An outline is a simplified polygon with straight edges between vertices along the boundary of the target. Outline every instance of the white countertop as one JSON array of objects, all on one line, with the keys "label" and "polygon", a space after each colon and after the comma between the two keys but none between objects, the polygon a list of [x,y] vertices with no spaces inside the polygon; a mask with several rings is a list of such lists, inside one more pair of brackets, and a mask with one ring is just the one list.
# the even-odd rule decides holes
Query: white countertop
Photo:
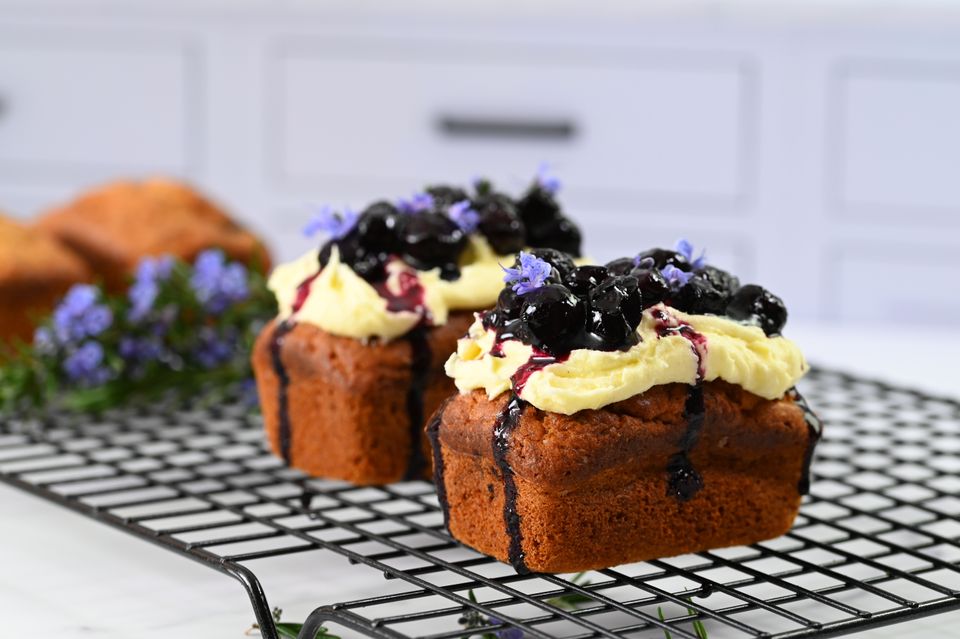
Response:
[{"label": "white countertop", "polygon": [[[205,639],[240,639],[253,620],[252,610],[240,585],[221,574],[81,516],[6,486],[0,486],[0,501],[4,504],[0,530],[0,606],[3,637],[94,637],[110,639],[190,637]],[[939,394],[960,397],[960,383],[953,367],[960,358],[960,330],[937,329],[891,340],[891,335],[903,335],[903,327],[842,329],[828,326],[791,326],[788,335],[798,341],[813,362]],[[344,559],[330,553],[321,571],[305,572],[294,558],[282,564],[283,578],[269,581],[267,593],[271,604],[284,607],[286,620],[301,620],[314,606],[376,595],[389,587],[378,572],[349,565]],[[960,613],[951,613],[857,635],[873,637],[960,637]],[[339,631],[345,637],[359,636]]]}]

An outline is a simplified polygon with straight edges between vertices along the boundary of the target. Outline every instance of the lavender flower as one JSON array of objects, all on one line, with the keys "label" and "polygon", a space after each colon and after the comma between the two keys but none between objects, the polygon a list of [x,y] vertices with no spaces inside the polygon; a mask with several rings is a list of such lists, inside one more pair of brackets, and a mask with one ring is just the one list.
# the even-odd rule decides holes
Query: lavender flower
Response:
[{"label": "lavender flower", "polygon": [[159,292],[159,283],[168,279],[172,271],[173,261],[172,256],[162,256],[158,258],[145,258],[138,265],[134,280],[128,292],[128,298],[130,305],[127,316],[130,321],[138,322],[144,319],[151,310]]},{"label": "lavender flower", "polygon": [[480,218],[479,214],[471,208],[471,204],[469,200],[462,200],[451,205],[448,209],[448,214],[460,228],[465,233],[471,233],[477,228]]},{"label": "lavender flower", "polygon": [[402,198],[398,200],[396,205],[399,211],[403,213],[416,213],[430,210],[434,208],[435,204],[434,198],[429,193],[423,192],[417,192],[408,199]]},{"label": "lavender flower", "polygon": [[654,268],[655,260],[651,257],[641,257],[638,253],[638,255],[634,257],[633,262],[635,267],[645,269],[650,269]]},{"label": "lavender flower", "polygon": [[671,264],[668,264],[661,269],[661,272],[672,290],[676,290],[687,284],[693,273],[683,271],[677,267]]},{"label": "lavender flower", "polygon": [[222,335],[211,327],[203,327],[198,334],[198,343],[194,353],[197,361],[203,368],[210,369],[216,368],[230,360],[236,351],[237,344],[235,335]]},{"label": "lavender flower", "polygon": [[70,289],[53,314],[53,331],[57,342],[64,344],[80,341],[87,337],[97,336],[111,326],[113,319],[112,311],[106,306],[97,303],[99,295],[97,288],[91,285],[77,284]]},{"label": "lavender flower", "polygon": [[136,364],[159,359],[164,355],[166,349],[162,341],[156,336],[137,338],[139,337],[124,336],[120,341],[118,345],[118,353],[127,363]]},{"label": "lavender flower", "polygon": [[324,204],[314,215],[304,228],[303,232],[306,237],[310,238],[321,232],[334,239],[340,239],[347,235],[356,224],[359,218],[358,214],[347,207],[342,213],[335,212],[331,206]]},{"label": "lavender flower", "polygon": [[694,249],[692,244],[684,238],[682,238],[677,241],[675,248],[676,252],[684,256],[691,265],[694,270],[702,268],[705,264],[705,250],[702,250],[699,256],[695,260],[693,256]]},{"label": "lavender flower", "polygon": [[[494,632],[495,636],[499,639],[523,639],[524,633],[520,628],[508,627],[507,628],[503,628]],[[503,620],[492,616],[488,618],[490,623],[491,624],[504,624]]]},{"label": "lavender flower", "polygon": [[547,262],[529,253],[522,252],[518,254],[519,267],[513,268],[500,267],[505,271],[504,282],[511,284],[514,291],[518,294],[523,295],[544,285],[552,270],[552,266]]},{"label": "lavender flower", "polygon": [[95,386],[103,384],[111,378],[110,370],[104,365],[104,352],[103,347],[100,343],[93,341],[86,341],[63,361],[63,369],[69,380],[83,386]]},{"label": "lavender flower", "polygon": [[554,196],[561,188],[561,182],[550,170],[549,163],[543,162],[538,167],[536,179],[536,183],[541,189]]},{"label": "lavender flower", "polygon": [[220,314],[233,304],[243,301],[249,297],[249,289],[247,281],[247,271],[243,265],[235,262],[227,263],[222,252],[212,248],[200,254],[194,264],[194,271],[191,277],[191,285],[200,303],[212,314]]}]

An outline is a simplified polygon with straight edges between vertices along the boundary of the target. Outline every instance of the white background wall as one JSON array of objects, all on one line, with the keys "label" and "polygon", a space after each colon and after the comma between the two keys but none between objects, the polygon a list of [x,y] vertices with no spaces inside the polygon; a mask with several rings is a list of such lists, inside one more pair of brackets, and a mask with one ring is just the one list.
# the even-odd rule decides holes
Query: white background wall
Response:
[{"label": "white background wall", "polygon": [[[668,11],[613,2],[584,5],[571,3],[414,3],[403,8],[373,10],[370,4],[245,1],[223,3],[0,0],[0,209],[27,217],[101,180],[158,172],[184,176],[203,186],[269,239],[281,258],[293,257],[309,245],[298,233],[312,202],[363,204],[374,197],[405,195],[429,180],[465,181],[482,172],[519,191],[542,159],[550,161],[564,180],[563,202],[586,230],[588,252],[600,258],[619,256],[684,235],[707,248],[712,260],[780,293],[795,317],[873,323],[957,325],[960,320],[960,52],[960,12],[931,3],[709,4],[674,3]],[[553,137],[491,138],[451,135],[442,125],[447,120],[516,120],[550,125],[572,133]]]}]

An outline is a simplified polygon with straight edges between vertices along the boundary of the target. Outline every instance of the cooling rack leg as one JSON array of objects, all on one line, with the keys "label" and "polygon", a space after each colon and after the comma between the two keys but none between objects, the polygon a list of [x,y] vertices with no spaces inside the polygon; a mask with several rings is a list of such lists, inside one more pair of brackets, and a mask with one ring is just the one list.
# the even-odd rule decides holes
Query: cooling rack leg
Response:
[{"label": "cooling rack leg", "polygon": [[378,639],[407,639],[404,635],[378,624],[375,620],[371,621],[348,611],[343,611],[331,606],[322,606],[313,610],[307,618],[298,635],[298,639],[314,639],[324,621],[331,621],[350,629],[358,631]]},{"label": "cooling rack leg", "polygon": [[246,568],[237,564],[229,565],[225,564],[223,567],[226,572],[238,580],[244,586],[254,610],[255,616],[263,639],[279,639],[273,617],[265,594],[259,581],[253,573]]}]

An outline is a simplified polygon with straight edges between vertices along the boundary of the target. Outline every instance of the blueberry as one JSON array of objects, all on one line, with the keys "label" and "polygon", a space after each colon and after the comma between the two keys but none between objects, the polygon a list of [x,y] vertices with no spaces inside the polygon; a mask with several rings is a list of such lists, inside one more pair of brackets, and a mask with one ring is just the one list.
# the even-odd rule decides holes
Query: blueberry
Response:
[{"label": "blueberry", "polygon": [[506,255],[515,253],[523,249],[526,244],[526,230],[522,222],[517,215],[512,202],[505,196],[491,196],[477,201],[472,204],[479,215],[478,229],[486,238],[495,252],[500,255]]},{"label": "blueberry", "polygon": [[642,315],[643,306],[639,283],[635,276],[610,276],[591,291],[589,297],[591,310],[606,314],[619,313],[631,330],[635,329],[639,323]]},{"label": "blueberry", "polygon": [[611,275],[628,275],[635,267],[633,259],[624,257],[613,260],[607,263],[606,266]]},{"label": "blueberry", "polygon": [[457,202],[468,199],[468,194],[462,188],[446,185],[434,185],[426,188],[424,191],[431,195],[434,199],[435,206],[441,209],[445,209]]},{"label": "blueberry", "polygon": [[466,236],[456,223],[444,214],[437,212],[425,212],[406,215],[400,218],[399,233],[403,246],[404,260],[419,270],[427,270],[439,267],[443,278],[455,277],[458,273],[457,261],[466,244]]},{"label": "blueberry", "polygon": [[573,292],[581,297],[586,297],[591,290],[607,278],[609,273],[606,267],[597,265],[587,265],[577,267],[570,271],[564,279],[564,284]]},{"label": "blueberry", "polygon": [[694,274],[685,285],[680,288],[672,298],[671,305],[681,311],[694,314],[723,314],[730,295],[724,291],[719,290],[706,278]]},{"label": "blueberry", "polygon": [[671,293],[670,287],[666,280],[658,269],[648,269],[636,268],[630,273],[638,280],[638,287],[642,297],[644,309],[668,299]]},{"label": "blueberry", "polygon": [[479,316],[483,327],[487,330],[499,328],[501,322],[501,318],[499,313],[496,308],[482,312]]},{"label": "blueberry", "polygon": [[381,281],[386,279],[386,271],[385,267],[386,261],[385,256],[372,253],[362,253],[354,258],[350,264],[351,268],[361,277],[366,280],[372,282]]},{"label": "blueberry", "polygon": [[321,266],[325,266],[329,260],[333,248],[337,247],[340,261],[347,264],[351,264],[362,252],[359,235],[356,227],[355,227],[343,237],[338,239],[329,239],[321,248],[319,254],[319,261]]},{"label": "blueberry", "polygon": [[640,261],[646,258],[652,259],[654,267],[660,269],[669,264],[674,266],[684,271],[691,271],[691,266],[688,260],[681,254],[669,249],[655,248],[640,253],[638,257]]},{"label": "blueberry", "polygon": [[[558,273],[561,280],[567,277],[576,267],[572,257],[566,253],[556,249],[555,248],[533,248],[528,252],[536,257],[549,263],[555,268]],[[519,266],[519,257],[513,266]]]},{"label": "blueberry", "polygon": [[519,318],[524,299],[522,295],[517,294],[512,288],[508,287],[502,290],[498,298],[496,309],[500,317],[507,321]]},{"label": "blueberry", "polygon": [[717,290],[725,293],[731,296],[740,286],[739,278],[724,270],[710,265],[706,265],[696,270],[696,274],[710,282]]},{"label": "blueberry", "polygon": [[[604,312],[597,310],[590,310],[588,332],[597,339],[594,348],[598,350],[616,350],[629,347],[636,343],[636,336],[635,329],[631,329],[624,317],[619,311],[611,312]],[[635,339],[631,341],[631,333]]]},{"label": "blueberry", "polygon": [[533,339],[530,335],[529,331],[523,319],[519,318],[510,320],[506,320],[501,317],[500,324],[499,340],[505,341],[515,339],[525,343],[534,343]]},{"label": "blueberry", "polygon": [[367,250],[372,252],[389,254],[398,253],[401,247],[401,243],[398,234],[399,214],[396,208],[388,202],[382,201],[371,205],[362,213],[356,227],[358,232],[361,245]]},{"label": "blueberry", "polygon": [[768,336],[779,334],[782,330],[787,320],[787,312],[785,306],[780,298],[758,285],[748,284],[738,289],[731,298],[726,309],[726,314],[733,319],[755,322],[761,327]]},{"label": "blueberry", "polygon": [[553,355],[558,355],[568,352],[574,337],[581,331],[585,320],[585,309],[581,300],[563,285],[549,284],[532,291],[523,296],[524,303],[521,312],[522,327],[530,344]]},{"label": "blueberry", "polygon": [[527,242],[530,246],[554,248],[578,257],[581,255],[581,249],[582,237],[579,229],[572,221],[565,217],[559,217],[548,225],[528,228],[527,237]]},{"label": "blueberry", "polygon": [[559,205],[551,194],[538,186],[534,186],[516,203],[517,211],[524,223],[530,229],[545,227],[562,215]]}]

